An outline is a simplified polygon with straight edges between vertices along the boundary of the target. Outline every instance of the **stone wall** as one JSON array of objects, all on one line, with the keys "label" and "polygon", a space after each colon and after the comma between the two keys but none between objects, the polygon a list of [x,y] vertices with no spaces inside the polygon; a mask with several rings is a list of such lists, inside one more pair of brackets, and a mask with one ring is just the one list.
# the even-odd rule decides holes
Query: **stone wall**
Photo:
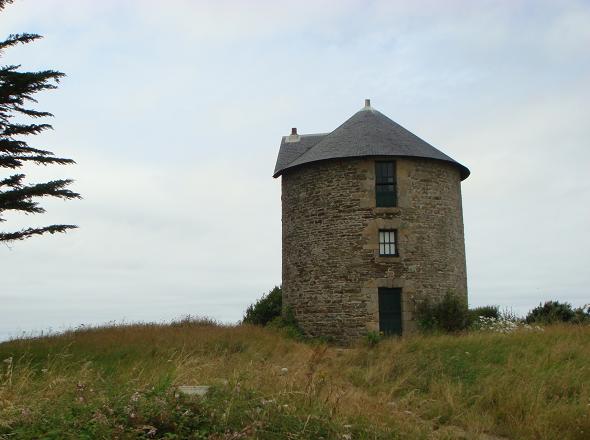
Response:
[{"label": "stone wall", "polygon": [[[467,296],[466,272],[459,170],[451,164],[430,159],[402,158],[396,160],[398,193],[398,208],[377,208],[375,204],[374,175],[376,158],[334,160],[312,163],[286,171],[282,176],[282,197],[283,285],[284,305],[290,307],[307,335],[330,337],[342,343],[349,342],[371,330],[379,331],[378,287],[402,287],[402,324],[404,333],[413,331],[416,325],[411,315],[419,298],[440,296],[449,290]],[[378,250],[378,229],[398,229],[398,257],[380,257]]]}]

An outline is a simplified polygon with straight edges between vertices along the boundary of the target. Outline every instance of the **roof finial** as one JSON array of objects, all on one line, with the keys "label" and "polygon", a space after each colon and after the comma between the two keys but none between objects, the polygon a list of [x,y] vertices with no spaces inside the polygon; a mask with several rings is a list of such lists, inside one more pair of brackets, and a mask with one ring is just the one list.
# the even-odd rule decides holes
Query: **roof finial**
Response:
[{"label": "roof finial", "polygon": [[371,106],[371,104],[370,99],[365,99],[365,108],[370,108]]}]

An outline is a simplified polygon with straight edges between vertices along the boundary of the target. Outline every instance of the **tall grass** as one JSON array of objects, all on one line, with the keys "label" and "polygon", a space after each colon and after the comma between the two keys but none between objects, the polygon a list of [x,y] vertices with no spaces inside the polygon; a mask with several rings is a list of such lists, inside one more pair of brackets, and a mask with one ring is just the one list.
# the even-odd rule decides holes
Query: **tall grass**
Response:
[{"label": "tall grass", "polygon": [[[275,330],[249,326],[221,326],[211,322],[189,319],[168,325],[146,324],[83,329],[49,337],[16,340],[0,344],[0,437],[13,438],[311,438],[392,438],[409,439],[477,437],[482,434],[521,439],[586,439],[590,437],[590,327],[552,326],[541,332],[516,331],[510,334],[472,333],[459,336],[432,335],[387,340],[372,348],[360,345],[348,350],[286,339]],[[177,385],[213,385],[210,394],[203,399],[178,395]]]}]

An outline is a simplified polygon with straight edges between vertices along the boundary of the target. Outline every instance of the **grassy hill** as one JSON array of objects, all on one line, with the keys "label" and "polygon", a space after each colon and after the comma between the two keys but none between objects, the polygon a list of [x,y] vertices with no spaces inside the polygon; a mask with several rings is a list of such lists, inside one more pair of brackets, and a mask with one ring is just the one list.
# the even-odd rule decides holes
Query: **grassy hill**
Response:
[{"label": "grassy hill", "polygon": [[[280,439],[392,439],[590,439],[590,327],[572,326],[547,327],[544,331],[518,331],[512,334],[472,333],[459,336],[421,336],[387,340],[372,348],[363,346],[346,349],[293,341],[270,329],[245,326],[226,327],[188,320],[168,325],[147,324],[79,330],[56,336],[12,341],[0,344],[0,438],[77,439],[111,438]],[[183,396],[176,389],[178,385],[212,385],[206,398]]]}]

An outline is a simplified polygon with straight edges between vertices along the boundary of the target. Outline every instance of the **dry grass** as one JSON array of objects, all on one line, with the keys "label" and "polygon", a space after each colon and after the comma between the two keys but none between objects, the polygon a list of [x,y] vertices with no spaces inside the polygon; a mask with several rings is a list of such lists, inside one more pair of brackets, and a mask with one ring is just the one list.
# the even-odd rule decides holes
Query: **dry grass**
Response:
[{"label": "dry grass", "polygon": [[[275,331],[248,326],[226,327],[189,320],[169,325],[136,325],[80,330],[53,337],[18,340],[0,344],[0,360],[13,358],[3,363],[0,389],[0,435],[9,438],[320,438],[480,438],[484,434],[516,439],[590,439],[590,327],[562,326],[551,327],[542,332],[518,332],[511,334],[472,333],[460,336],[434,336],[387,340],[373,348],[360,345],[349,350],[288,340]],[[173,394],[176,385],[214,385],[212,396],[204,401],[184,402]]]}]

